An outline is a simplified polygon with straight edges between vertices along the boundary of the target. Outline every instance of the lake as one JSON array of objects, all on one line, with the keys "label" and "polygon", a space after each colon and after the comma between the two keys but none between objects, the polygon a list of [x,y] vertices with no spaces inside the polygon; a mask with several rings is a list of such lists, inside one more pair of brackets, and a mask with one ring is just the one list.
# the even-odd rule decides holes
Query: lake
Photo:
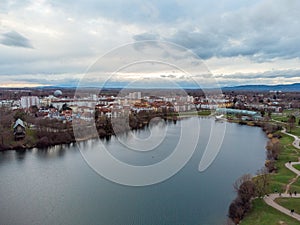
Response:
[{"label": "lake", "polygon": [[[198,167],[206,146],[212,125],[217,129],[222,125],[209,118],[200,118],[194,117],[180,120],[175,123],[167,122],[164,128],[166,131],[162,141],[158,143],[154,150],[144,152],[128,150],[126,146],[118,141],[127,139],[127,144],[138,146],[142,143],[135,143],[135,139],[131,140],[125,135],[118,138],[112,137],[108,140],[92,140],[66,146],[57,146],[46,149],[33,149],[21,152],[12,151],[0,152],[0,224],[82,224],[127,225],[222,225],[226,219],[229,205],[236,196],[232,185],[237,178],[247,173],[255,174],[257,170],[263,167],[265,158],[265,147],[267,139],[261,128],[244,126],[232,123],[226,123],[226,129],[224,139],[219,153],[211,165],[204,172],[199,172]],[[193,132],[195,123],[200,123],[201,131],[196,149],[188,163],[177,173],[166,180],[152,185],[144,186],[128,186],[119,184],[106,179],[92,169],[85,159],[97,159],[100,153],[96,150],[101,142],[112,155],[121,161],[136,166],[145,166],[157,163],[171,155],[176,142],[179,138],[181,126],[189,126],[189,132]],[[149,129],[134,131],[133,135],[146,139],[149,135]],[[185,148],[191,147],[187,143]]]}]

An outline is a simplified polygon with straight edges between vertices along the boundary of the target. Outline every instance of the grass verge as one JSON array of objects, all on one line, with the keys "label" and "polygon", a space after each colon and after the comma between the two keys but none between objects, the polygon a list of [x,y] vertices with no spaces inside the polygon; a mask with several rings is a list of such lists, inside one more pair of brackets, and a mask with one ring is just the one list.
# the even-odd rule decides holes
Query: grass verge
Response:
[{"label": "grass verge", "polygon": [[256,225],[254,224],[261,225],[299,225],[298,221],[286,215],[267,205],[263,200],[264,199],[255,199],[253,202],[253,207],[249,214],[246,217],[240,224],[243,225]]},{"label": "grass verge", "polygon": [[293,165],[294,168],[300,171],[300,164],[296,164],[298,165]]},{"label": "grass verge", "polygon": [[[294,139],[292,137],[282,134],[282,138],[279,140],[282,146],[282,150],[276,163],[278,169],[278,173],[271,175],[270,186],[270,192],[278,191],[283,193],[285,190],[287,184],[296,176],[293,172],[286,168],[284,164],[289,161],[298,161],[298,157],[300,156],[300,151],[293,147],[292,143]],[[255,224],[264,225],[290,225],[299,224],[299,222],[292,218],[276,210],[269,206],[261,199],[257,199],[253,201],[253,207],[241,224],[244,225],[251,225]],[[277,199],[283,206],[289,208],[287,209],[294,208],[298,213],[300,210],[300,199],[286,198],[288,199]],[[297,191],[300,195],[300,178],[290,187],[291,192]]]},{"label": "grass verge", "polygon": [[296,213],[300,214],[300,199],[298,198],[279,198],[275,200],[275,202],[284,207],[288,209],[294,209]]}]

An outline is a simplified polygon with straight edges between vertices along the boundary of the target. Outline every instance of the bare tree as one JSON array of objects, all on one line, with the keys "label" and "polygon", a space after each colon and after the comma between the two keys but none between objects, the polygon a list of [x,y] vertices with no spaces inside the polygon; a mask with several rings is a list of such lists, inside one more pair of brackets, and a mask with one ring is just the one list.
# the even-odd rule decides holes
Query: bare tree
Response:
[{"label": "bare tree", "polygon": [[246,174],[239,178],[233,185],[238,194],[235,200],[230,204],[228,213],[229,217],[232,221],[234,224],[238,224],[243,218],[246,213],[251,209],[251,201],[254,196],[255,196],[256,190],[255,184],[254,184],[252,180],[252,176],[250,174]]},{"label": "bare tree", "polygon": [[268,172],[267,168],[262,168],[257,172],[257,176],[254,179],[254,183],[256,187],[256,195],[260,197],[261,197],[267,194],[268,192],[269,185],[270,181],[270,174]]},{"label": "bare tree", "polygon": [[237,198],[230,204],[229,209],[229,218],[231,218],[235,225],[236,224],[240,224],[238,223],[242,220],[245,213],[245,212],[242,201],[241,200]]},{"label": "bare tree", "polygon": [[[239,189],[238,191],[238,195],[240,199],[241,199],[244,204],[244,206],[248,204],[247,203],[251,201],[251,199],[255,196],[256,192],[256,187],[253,181],[252,180],[248,180],[241,184]],[[245,207],[245,209],[246,209],[248,210],[249,209]]]},{"label": "bare tree", "polygon": [[268,170],[269,173],[276,172],[277,170],[277,168],[275,164],[275,160],[271,160],[273,159],[269,160],[266,160],[265,162],[265,166]]},{"label": "bare tree", "polygon": [[273,139],[269,140],[266,147],[267,151],[267,159],[270,160],[278,160],[278,157],[282,148],[278,138],[271,138]]},{"label": "bare tree", "polygon": [[234,182],[233,186],[235,191],[238,192],[240,187],[243,183],[247,181],[251,181],[252,179],[252,175],[250,174],[245,174],[239,178]]},{"label": "bare tree", "polygon": [[289,115],[287,123],[288,123],[288,126],[290,133],[291,131],[295,126],[296,121],[296,117],[293,115]]}]

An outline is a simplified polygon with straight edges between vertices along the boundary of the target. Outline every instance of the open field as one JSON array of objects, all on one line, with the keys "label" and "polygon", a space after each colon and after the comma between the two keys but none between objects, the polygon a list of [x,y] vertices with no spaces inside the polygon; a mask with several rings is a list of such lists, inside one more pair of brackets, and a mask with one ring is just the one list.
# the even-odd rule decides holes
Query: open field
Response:
[{"label": "open field", "polygon": [[[289,136],[283,134],[282,139],[281,137],[280,141],[282,145],[282,151],[280,155],[278,160],[276,161],[276,165],[278,169],[277,173],[272,175],[271,178],[270,188],[270,192],[274,192],[276,190],[280,192],[284,192],[285,190],[286,184],[287,184],[296,176],[293,172],[286,168],[284,164],[289,161],[298,161],[299,154],[299,150],[298,150],[292,146],[292,144],[293,138]],[[291,187],[293,191],[298,191],[300,194],[300,183],[296,182]]]},{"label": "open field", "polygon": [[292,218],[286,215],[267,205],[263,200],[264,199],[255,199],[253,202],[253,207],[249,214],[246,217],[240,224],[243,225],[273,225],[297,225],[300,223],[299,222]]},{"label": "open field", "polygon": [[292,134],[297,135],[295,136],[300,136],[300,127],[296,127],[294,128],[289,132]]},{"label": "open field", "polygon": [[300,214],[300,199],[298,198],[278,198],[274,201],[276,202],[280,205],[288,209],[294,209],[296,213]]},{"label": "open field", "polygon": [[[284,164],[289,161],[298,161],[298,157],[300,156],[300,150],[293,147],[292,143],[294,139],[292,137],[282,134],[282,138],[279,140],[282,146],[282,150],[276,164],[278,171],[276,174],[271,175],[270,185],[269,192],[272,193],[276,191],[283,193],[285,190],[286,186],[295,176],[295,174],[286,168]],[[255,224],[264,225],[275,225],[286,224],[288,225],[299,224],[299,222],[276,210],[269,206],[261,199],[257,199],[253,201],[253,207],[251,211],[241,223],[243,225],[251,225]],[[296,212],[300,212],[300,199],[287,198],[283,199],[276,199],[276,202],[289,209],[293,208]],[[297,191],[300,195],[300,178],[296,182],[291,185],[290,189],[292,192]],[[300,169],[300,165],[295,165],[296,169]]]},{"label": "open field", "polygon": [[300,164],[296,164],[298,165],[293,165],[293,167],[300,171]]},{"label": "open field", "polygon": [[[299,115],[299,111],[298,109],[295,109],[291,110],[284,110],[283,113],[277,114],[272,114],[271,117],[272,119],[281,123],[287,123],[289,115],[296,115],[296,119],[295,126],[299,126],[299,121],[300,119],[298,113]],[[290,133],[297,135],[300,135],[300,128],[294,128]]]}]

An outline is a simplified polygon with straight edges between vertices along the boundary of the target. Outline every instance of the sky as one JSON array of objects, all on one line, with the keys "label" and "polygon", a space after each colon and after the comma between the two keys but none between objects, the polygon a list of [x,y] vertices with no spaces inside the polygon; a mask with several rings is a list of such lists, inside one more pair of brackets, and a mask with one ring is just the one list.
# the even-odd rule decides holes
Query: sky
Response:
[{"label": "sky", "polygon": [[[183,75],[175,76],[190,66],[189,62],[183,59],[188,51],[189,56],[194,54],[194,60],[201,62],[201,71],[206,71],[205,76],[199,72],[203,82],[208,79],[207,72],[220,86],[232,86],[250,84],[287,84],[300,82],[300,0],[263,0],[259,1],[233,0],[155,0],[151,1],[123,0],[0,0],[0,87],[28,87],[48,85],[76,86],[82,79],[86,79],[91,70],[104,80],[113,72],[119,71],[118,75],[113,78],[119,82],[136,80],[143,75],[145,79],[156,81],[157,77],[172,79],[185,79]],[[160,66],[149,72],[147,65],[121,70],[115,66],[125,66],[134,60],[139,61],[139,56],[144,60],[161,60],[171,65],[169,70],[159,71]],[[179,50],[162,52],[158,50],[162,45],[150,43],[148,47],[137,48],[136,42],[143,42],[148,40],[166,43],[169,50],[173,47],[187,50],[177,55]],[[122,58],[131,58],[116,62],[119,52]],[[150,50],[159,52],[155,54],[148,54]],[[171,52],[173,56],[168,58],[167,53]]]}]

